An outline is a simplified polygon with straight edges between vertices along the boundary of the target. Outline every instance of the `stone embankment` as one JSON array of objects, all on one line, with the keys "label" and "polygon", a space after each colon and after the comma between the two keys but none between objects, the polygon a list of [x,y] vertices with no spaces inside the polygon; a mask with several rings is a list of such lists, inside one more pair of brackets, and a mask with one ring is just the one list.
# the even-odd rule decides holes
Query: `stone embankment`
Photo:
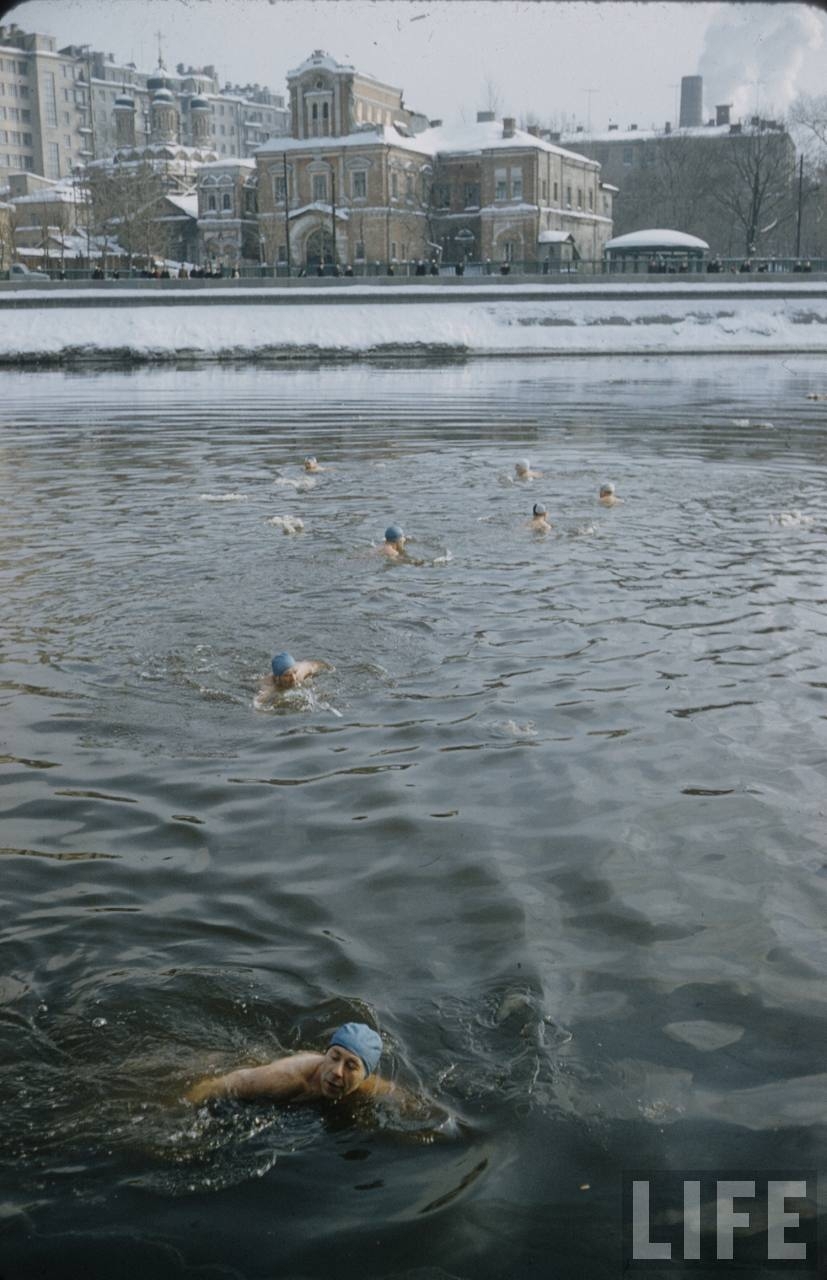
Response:
[{"label": "stone embankment", "polygon": [[715,279],[694,276],[668,280],[575,278],[559,284],[540,278],[483,277],[474,279],[404,280],[201,280],[11,283],[0,286],[0,365],[50,365],[89,361],[370,359],[391,356],[544,356],[772,353],[827,353],[827,278]]}]

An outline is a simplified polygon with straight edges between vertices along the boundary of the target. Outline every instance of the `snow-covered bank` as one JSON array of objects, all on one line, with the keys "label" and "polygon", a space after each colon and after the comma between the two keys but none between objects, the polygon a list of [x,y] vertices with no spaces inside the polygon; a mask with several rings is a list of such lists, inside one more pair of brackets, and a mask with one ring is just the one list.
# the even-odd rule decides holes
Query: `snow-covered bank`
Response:
[{"label": "snow-covered bank", "polygon": [[823,285],[809,284],[798,286],[695,286],[691,290],[625,285],[569,290],[516,285],[494,297],[452,290],[450,299],[436,287],[413,297],[362,287],[345,297],[298,291],[246,294],[243,287],[206,300],[169,292],[138,300],[125,289],[80,297],[65,291],[27,293],[19,305],[0,305],[0,364],[54,363],[85,359],[148,361],[184,359],[236,359],[367,358],[392,354],[473,356],[524,355],[775,353],[827,353],[827,293]]}]

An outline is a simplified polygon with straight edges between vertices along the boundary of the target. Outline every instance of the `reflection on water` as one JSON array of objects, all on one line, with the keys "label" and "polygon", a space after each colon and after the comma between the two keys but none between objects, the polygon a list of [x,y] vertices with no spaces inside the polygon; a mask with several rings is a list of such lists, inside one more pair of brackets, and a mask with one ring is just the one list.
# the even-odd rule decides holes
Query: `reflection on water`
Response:
[{"label": "reflection on water", "polygon": [[[634,1168],[815,1169],[823,1143],[825,906],[823,751],[825,416],[817,363],[649,361],[310,370],[230,369],[5,377],[0,437],[3,619],[0,761],[6,816],[1,856],[5,959],[0,981],[2,1238],[11,1275],[117,1275],[127,1249],[135,1275],[317,1276],[336,1258],[339,1275],[500,1277],[524,1274],[617,1275],[620,1171]],[[455,1138],[422,1143],[416,1126],[256,1107],[195,1113],[179,1099],[192,1078],[315,1043],[347,1016],[376,1016],[386,1039],[385,1069],[463,1117]],[[251,704],[272,652],[285,648],[333,667],[262,715]],[[411,535],[409,561],[391,564],[373,551],[391,520]],[[547,505],[554,532],[539,540],[525,527],[534,501]],[[526,455],[543,477],[513,484],[513,461]],[[608,510],[595,500],[608,479],[626,501]],[[309,451],[326,467],[311,480],[301,470]]]}]

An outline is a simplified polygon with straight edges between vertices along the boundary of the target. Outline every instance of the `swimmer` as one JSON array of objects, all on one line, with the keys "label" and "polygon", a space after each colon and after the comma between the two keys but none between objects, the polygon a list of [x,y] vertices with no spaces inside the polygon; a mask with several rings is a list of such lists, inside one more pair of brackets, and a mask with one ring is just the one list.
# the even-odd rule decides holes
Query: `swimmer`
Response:
[{"label": "swimmer", "polygon": [[273,657],[271,664],[272,674],[264,677],[260,684],[256,699],[258,704],[268,701],[281,691],[297,686],[309,677],[326,668],[325,662],[310,660],[297,661],[287,652],[281,652]]},{"label": "swimmer", "polygon": [[616,505],[622,504],[623,500],[617,497],[615,491],[615,487],[613,483],[605,483],[600,487],[599,494],[599,502],[603,505],[609,507]]},{"label": "swimmer", "polygon": [[214,1098],[231,1098],[246,1101],[269,1100],[287,1105],[324,1101],[337,1103],[347,1096],[369,1097],[403,1092],[393,1083],[375,1074],[382,1052],[382,1040],[377,1032],[364,1023],[344,1023],[332,1035],[325,1053],[302,1051],[258,1067],[243,1068],[222,1076],[204,1080],[191,1087],[185,1095],[186,1100],[197,1105]]},{"label": "swimmer", "polygon": [[319,472],[325,470],[318,463],[316,457],[312,455],[310,455],[304,458],[303,467],[306,472]]},{"label": "swimmer", "polygon": [[535,503],[532,510],[532,517],[528,523],[528,527],[537,532],[545,533],[552,531],[552,526],[547,517],[547,510],[545,506]]},{"label": "swimmer", "polygon": [[397,525],[392,524],[385,529],[384,542],[377,548],[378,552],[391,558],[400,558],[404,556],[407,539],[402,529]]},{"label": "swimmer", "polygon": [[524,480],[542,477],[542,472],[532,470],[528,459],[522,459],[515,464],[515,475],[517,480]]}]

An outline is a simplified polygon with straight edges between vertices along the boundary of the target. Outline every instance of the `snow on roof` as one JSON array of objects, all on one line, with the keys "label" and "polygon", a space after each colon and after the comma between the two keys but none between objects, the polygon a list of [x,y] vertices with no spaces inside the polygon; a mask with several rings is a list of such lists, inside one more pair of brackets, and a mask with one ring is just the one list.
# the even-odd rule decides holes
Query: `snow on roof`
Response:
[{"label": "snow on roof", "polygon": [[51,203],[76,203],[78,195],[70,188],[60,187],[42,189],[34,193],[15,198],[13,202],[15,206],[20,205]]},{"label": "snow on roof", "polygon": [[511,136],[504,136],[502,122],[494,120],[427,129],[416,136],[416,141],[426,147],[431,154],[476,152],[500,149],[506,150],[523,149],[537,150],[578,160],[596,168],[596,162],[582,155],[552,143],[520,129],[515,129]]},{"label": "snow on roof", "polygon": [[512,136],[504,137],[502,122],[488,121],[462,125],[430,128],[410,137],[402,135],[393,125],[380,125],[338,137],[286,138],[272,138],[256,149],[256,154],[260,155],[295,151],[326,150],[343,147],[363,148],[378,145],[393,146],[432,157],[438,154],[479,153],[494,150],[537,150],[573,159],[593,168],[598,167],[596,161],[551,143],[516,128]]},{"label": "snow on roof", "polygon": [[616,237],[606,242],[604,249],[653,249],[664,248],[708,250],[709,246],[704,240],[688,234],[666,229],[652,229],[637,231]]},{"label": "snow on roof", "polygon": [[347,64],[340,64],[324,50],[316,50],[296,69],[288,72],[288,79],[300,75],[307,70],[316,69],[324,69],[332,72],[345,71],[354,71],[354,67]]},{"label": "snow on roof", "polygon": [[234,167],[254,170],[256,167],[255,161],[251,159],[241,158],[229,158],[205,163],[199,166],[199,173],[209,170],[218,170],[229,167]]},{"label": "snow on roof", "polygon": [[198,214],[198,198],[197,194],[180,195],[167,194],[166,197],[167,202],[173,205],[192,218],[197,218]]},{"label": "snow on roof", "polygon": [[539,232],[538,243],[543,244],[566,243],[575,243],[571,233],[561,230],[543,230]]},{"label": "snow on roof", "polygon": [[730,135],[730,125],[707,125],[673,128],[668,132],[662,128],[652,127],[648,129],[614,129],[605,131],[564,135],[568,142],[583,145],[589,145],[594,143],[648,141],[655,139],[663,139],[703,137],[724,137]]}]

